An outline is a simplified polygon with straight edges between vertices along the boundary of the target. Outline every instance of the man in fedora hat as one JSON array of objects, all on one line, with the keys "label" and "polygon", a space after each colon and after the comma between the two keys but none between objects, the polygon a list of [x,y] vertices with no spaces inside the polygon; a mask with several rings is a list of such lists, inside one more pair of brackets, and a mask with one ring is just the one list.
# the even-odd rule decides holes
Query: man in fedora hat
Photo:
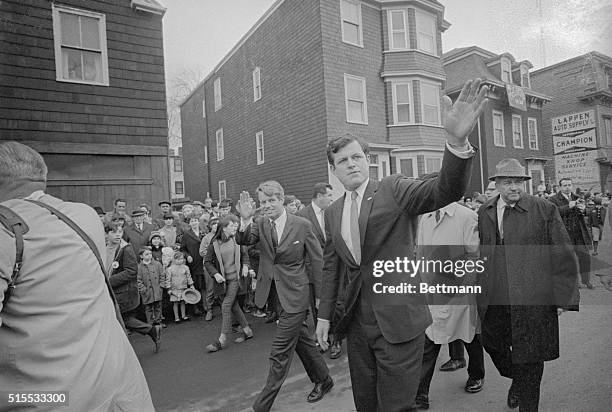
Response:
[{"label": "man in fedora hat", "polygon": [[125,228],[124,235],[124,239],[132,245],[135,251],[138,251],[148,244],[151,234],[156,228],[154,225],[145,221],[146,215],[144,211],[140,209],[137,209],[132,212],[132,223]]},{"label": "man in fedora hat", "polygon": [[171,214],[171,202],[166,200],[164,200],[160,202],[159,201],[158,205],[160,209],[160,213],[153,219],[153,223],[160,229],[165,225],[164,219],[164,215]]},{"label": "man in fedora hat", "polygon": [[524,182],[530,179],[517,159],[504,159],[496,165],[496,174],[489,179],[494,181],[498,195],[488,200],[478,211],[481,258],[487,263],[481,281],[483,292],[478,299],[478,308],[482,323],[482,334],[483,344],[501,375],[513,379],[506,402],[511,409],[520,406],[521,411],[536,411],[538,407],[540,387],[544,362],[559,358],[559,329],[557,316],[566,310],[578,310],[577,275],[578,271],[577,260],[564,225],[556,206],[547,200],[524,193]]}]

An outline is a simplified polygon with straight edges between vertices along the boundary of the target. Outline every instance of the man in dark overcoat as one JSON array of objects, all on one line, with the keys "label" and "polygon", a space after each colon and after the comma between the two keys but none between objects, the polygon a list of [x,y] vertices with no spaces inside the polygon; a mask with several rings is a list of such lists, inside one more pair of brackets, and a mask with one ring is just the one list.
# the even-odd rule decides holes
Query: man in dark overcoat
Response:
[{"label": "man in dark overcoat", "polygon": [[496,167],[496,174],[489,179],[494,180],[499,194],[485,203],[478,211],[481,255],[487,266],[482,279],[483,292],[479,297],[478,302],[482,325],[483,344],[501,375],[513,379],[506,402],[511,409],[520,406],[520,411],[537,411],[544,362],[559,358],[559,334],[558,317],[564,310],[578,310],[578,298],[577,281],[578,270],[577,259],[565,227],[556,206],[549,201],[524,193],[524,182],[530,179],[517,159],[503,159]]},{"label": "man in dark overcoat", "polygon": [[583,284],[590,289],[595,288],[590,280],[591,264],[591,258],[589,248],[592,242],[590,233],[587,227],[585,219],[585,213],[586,207],[583,199],[572,192],[572,180],[568,178],[564,178],[559,181],[560,191],[555,195],[549,198],[557,207],[564,223],[575,251],[578,258],[581,279]]}]

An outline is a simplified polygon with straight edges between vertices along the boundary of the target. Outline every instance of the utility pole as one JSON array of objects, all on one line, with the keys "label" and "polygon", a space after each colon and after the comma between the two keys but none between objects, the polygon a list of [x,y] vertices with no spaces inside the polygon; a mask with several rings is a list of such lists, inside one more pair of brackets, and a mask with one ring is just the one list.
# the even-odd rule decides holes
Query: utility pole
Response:
[{"label": "utility pole", "polygon": [[542,4],[542,0],[537,0],[537,5],[539,17],[540,31],[539,45],[540,53],[540,59],[542,67],[546,67],[546,58],[545,43],[544,32],[543,17]]}]

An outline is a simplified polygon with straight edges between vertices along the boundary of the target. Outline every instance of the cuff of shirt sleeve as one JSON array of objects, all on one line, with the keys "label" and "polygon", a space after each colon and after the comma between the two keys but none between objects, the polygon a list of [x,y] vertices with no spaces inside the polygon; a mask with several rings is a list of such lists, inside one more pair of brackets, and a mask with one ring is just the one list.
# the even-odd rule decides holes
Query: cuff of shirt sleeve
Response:
[{"label": "cuff of shirt sleeve", "polygon": [[468,142],[467,143],[467,149],[464,151],[460,151],[454,148],[449,145],[448,140],[446,143],[446,148],[454,155],[458,157],[463,159],[467,159],[473,156],[476,152],[473,146]]},{"label": "cuff of shirt sleeve", "polygon": [[320,322],[325,322],[329,323],[330,321],[326,319],[318,318],[317,317],[317,321]]}]

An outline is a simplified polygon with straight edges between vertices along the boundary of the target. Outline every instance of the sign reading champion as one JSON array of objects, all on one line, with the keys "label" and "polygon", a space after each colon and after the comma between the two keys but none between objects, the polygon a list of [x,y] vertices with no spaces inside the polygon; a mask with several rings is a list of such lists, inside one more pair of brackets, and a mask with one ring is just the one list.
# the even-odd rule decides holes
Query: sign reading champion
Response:
[{"label": "sign reading champion", "polygon": [[553,151],[555,158],[556,173],[557,181],[563,178],[571,178],[575,187],[599,186],[599,177],[597,160],[597,146],[595,120],[595,110],[589,110],[552,118]]}]

